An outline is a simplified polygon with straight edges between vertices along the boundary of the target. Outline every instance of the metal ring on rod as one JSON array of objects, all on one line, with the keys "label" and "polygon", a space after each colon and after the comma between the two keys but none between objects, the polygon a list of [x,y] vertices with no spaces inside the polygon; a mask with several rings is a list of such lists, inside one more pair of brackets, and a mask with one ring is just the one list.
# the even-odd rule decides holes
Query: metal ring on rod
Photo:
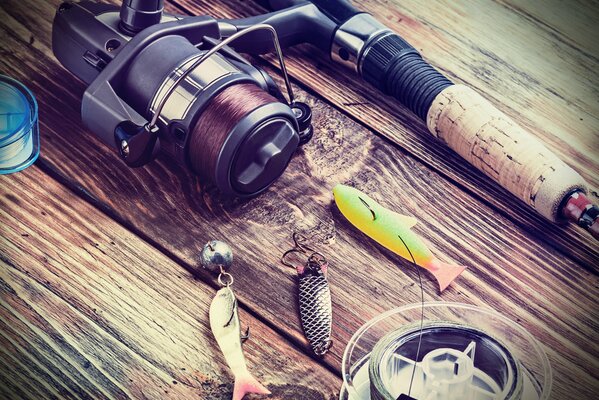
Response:
[{"label": "metal ring on rod", "polygon": [[271,34],[273,41],[279,60],[279,62],[288,93],[290,106],[294,104],[295,100],[285,65],[281,47],[276,30],[271,25],[265,24],[257,24],[238,32],[227,38],[206,52],[185,71],[178,78],[171,86],[160,102],[147,128],[153,128],[156,124],[164,106],[178,85],[196,68],[207,59],[213,55],[225,46],[240,37],[248,33],[258,30],[268,30]]}]

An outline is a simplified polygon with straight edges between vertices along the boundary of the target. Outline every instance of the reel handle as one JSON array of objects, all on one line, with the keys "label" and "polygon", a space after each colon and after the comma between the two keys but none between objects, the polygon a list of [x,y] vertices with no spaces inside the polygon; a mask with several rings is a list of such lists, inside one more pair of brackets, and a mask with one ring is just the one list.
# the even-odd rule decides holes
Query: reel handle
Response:
[{"label": "reel handle", "polygon": [[158,137],[158,127],[147,124],[143,126],[136,125],[130,121],[125,121],[117,126],[115,133],[115,140],[117,144],[120,156],[127,165],[134,168],[143,166],[154,159],[159,151],[160,145]]}]

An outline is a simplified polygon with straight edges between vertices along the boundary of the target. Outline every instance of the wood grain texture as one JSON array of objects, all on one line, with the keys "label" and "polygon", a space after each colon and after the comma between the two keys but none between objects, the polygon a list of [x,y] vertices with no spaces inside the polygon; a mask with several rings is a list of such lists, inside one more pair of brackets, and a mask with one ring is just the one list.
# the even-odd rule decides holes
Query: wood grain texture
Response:
[{"label": "wood grain texture", "polygon": [[[431,2],[372,0],[358,3],[360,8],[371,13],[411,43],[426,59],[456,82],[471,86],[523,127],[537,136],[554,152],[583,176],[591,186],[593,199],[598,202],[599,100],[598,94],[599,79],[593,71],[599,69],[599,56],[580,50],[559,33],[510,7],[489,0],[467,1],[436,0]],[[586,253],[597,251],[594,240],[585,232],[570,228],[558,229],[548,225],[546,221],[438,141],[432,140],[425,125],[392,98],[382,96],[378,91],[332,62],[309,46],[299,47],[287,51],[289,72],[301,83],[371,129],[388,138],[424,163],[520,225],[567,254],[584,259]],[[173,10],[232,18],[258,14],[259,8],[252,3],[227,0],[217,3],[199,0],[176,0]],[[584,8],[586,17],[580,20],[581,31],[597,31],[599,12],[588,3]],[[557,10],[571,15],[569,2],[561,2]],[[545,9],[544,2],[529,3],[531,9]]]},{"label": "wood grain texture", "polygon": [[[559,228],[550,227],[525,211],[523,221],[498,206],[501,202],[486,198],[491,193],[507,199],[507,195],[482,179],[472,181],[484,188],[465,191],[462,181],[457,183],[449,169],[459,165],[463,181],[473,173],[453,160],[450,153],[439,151],[445,159],[435,164],[421,155],[429,145],[420,137],[401,149],[374,135],[367,125],[385,131],[389,120],[366,111],[362,116],[370,122],[358,123],[326,102],[295,87],[300,98],[314,106],[315,139],[296,156],[286,174],[265,194],[249,201],[227,200],[164,158],[142,169],[131,170],[82,127],[79,116],[80,98],[85,88],[55,62],[50,49],[50,20],[58,2],[10,1],[2,13],[1,33],[5,39],[0,68],[32,87],[41,105],[42,155],[40,167],[190,271],[198,268],[198,251],[209,238],[225,238],[231,243],[238,261],[234,269],[237,293],[244,308],[294,344],[305,346],[297,315],[294,273],[278,264],[281,253],[290,245],[290,233],[296,229],[331,243],[319,246],[330,259],[334,309],[334,350],[323,362],[329,367],[339,368],[343,347],[351,335],[363,322],[383,311],[419,300],[416,272],[405,262],[377,246],[352,229],[332,205],[330,189],[336,182],[350,183],[371,194],[385,206],[420,219],[416,229],[441,259],[467,265],[469,269],[444,295],[442,299],[490,306],[527,327],[545,346],[555,370],[554,399],[589,398],[599,389],[597,331],[599,287],[595,270],[598,252],[591,241],[574,241],[582,236],[569,228],[567,241],[558,240]],[[319,91],[337,93],[325,74],[321,79]],[[425,281],[428,300],[438,299],[434,283]],[[304,84],[312,85],[311,77],[298,74],[298,65],[294,72]],[[221,15],[232,12],[229,7],[212,8]],[[280,381],[288,379],[288,370],[279,368]],[[124,320],[114,328],[117,333],[126,328]],[[208,282],[212,278],[200,272],[197,276]],[[237,6],[236,14],[248,7],[245,3]],[[125,297],[144,295],[135,291]],[[29,363],[22,369],[35,370]]]},{"label": "wood grain texture", "polygon": [[430,132],[480,170],[507,189],[550,221],[558,223],[562,218],[560,206],[569,195],[578,190],[588,191],[586,183],[580,175],[548,149],[536,138],[492,105],[479,94],[466,85],[450,85],[435,98],[427,115],[427,124]]},{"label": "wood grain texture", "polygon": [[[231,396],[232,379],[208,325],[208,309],[216,289],[195,278],[161,253],[44,174],[35,166],[23,172],[0,181],[0,255],[0,359],[5,366],[0,373],[8,390],[23,391],[15,397],[32,398],[184,398],[225,399]],[[339,387],[339,378],[316,364],[309,369],[304,367],[311,359],[290,346],[275,333],[242,309],[240,315],[243,326],[250,326],[252,338],[244,347],[250,370],[273,391],[273,399],[328,399]]]}]

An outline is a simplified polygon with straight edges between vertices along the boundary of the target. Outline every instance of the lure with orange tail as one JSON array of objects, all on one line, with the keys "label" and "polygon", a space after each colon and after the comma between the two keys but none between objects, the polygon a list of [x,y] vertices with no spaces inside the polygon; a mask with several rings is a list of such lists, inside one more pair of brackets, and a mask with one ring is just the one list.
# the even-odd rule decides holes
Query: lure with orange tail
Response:
[{"label": "lure with orange tail", "polygon": [[234,388],[232,400],[242,400],[245,395],[249,393],[262,394],[270,394],[270,391],[256,380],[250,372],[248,371],[242,349],[242,340],[238,312],[237,301],[230,286],[226,286],[218,291],[210,306],[209,316],[211,329],[235,378]]},{"label": "lure with orange tail", "polygon": [[465,267],[444,263],[438,260],[423,242],[411,229],[418,221],[414,218],[396,213],[381,206],[365,194],[354,188],[339,184],[333,188],[334,199],[341,212],[355,227],[380,244],[404,258],[410,261],[414,260],[417,265],[429,271],[438,281],[441,293],[456,278],[464,271]]}]

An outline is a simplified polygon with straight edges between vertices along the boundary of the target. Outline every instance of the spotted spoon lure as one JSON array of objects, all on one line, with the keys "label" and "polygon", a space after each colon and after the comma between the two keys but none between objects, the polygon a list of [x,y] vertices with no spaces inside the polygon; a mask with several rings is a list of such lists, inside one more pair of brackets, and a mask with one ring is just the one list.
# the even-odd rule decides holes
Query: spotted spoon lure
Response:
[{"label": "spotted spoon lure", "polygon": [[332,346],[331,336],[332,332],[332,305],[330,288],[327,277],[328,263],[324,256],[316,252],[312,252],[305,264],[298,263],[294,266],[286,259],[293,253],[307,254],[308,248],[300,245],[294,235],[296,247],[286,252],[281,260],[284,265],[295,268],[298,275],[299,309],[300,319],[305,336],[315,354],[323,357]]},{"label": "spotted spoon lure", "polygon": [[330,289],[327,278],[327,262],[319,255],[311,255],[305,266],[297,267],[299,283],[299,300],[300,318],[305,335],[316,355],[323,356],[330,348],[332,343],[331,339],[332,323],[332,306]]}]

